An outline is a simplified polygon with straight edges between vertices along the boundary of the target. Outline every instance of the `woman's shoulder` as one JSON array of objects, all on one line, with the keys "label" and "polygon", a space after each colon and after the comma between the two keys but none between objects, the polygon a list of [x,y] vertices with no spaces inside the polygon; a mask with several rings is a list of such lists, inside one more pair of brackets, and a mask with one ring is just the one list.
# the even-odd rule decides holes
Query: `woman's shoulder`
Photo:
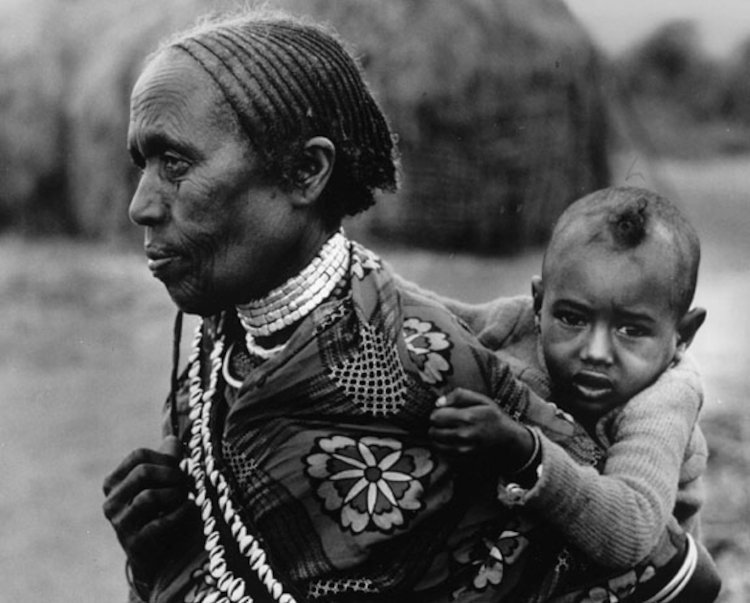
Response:
[{"label": "woman's shoulder", "polygon": [[440,307],[462,320],[486,347],[495,350],[501,349],[508,343],[522,339],[526,335],[534,333],[534,317],[531,297],[526,296],[500,297],[488,302],[476,304],[468,303],[425,288],[396,274],[394,280],[405,304],[423,304]]}]

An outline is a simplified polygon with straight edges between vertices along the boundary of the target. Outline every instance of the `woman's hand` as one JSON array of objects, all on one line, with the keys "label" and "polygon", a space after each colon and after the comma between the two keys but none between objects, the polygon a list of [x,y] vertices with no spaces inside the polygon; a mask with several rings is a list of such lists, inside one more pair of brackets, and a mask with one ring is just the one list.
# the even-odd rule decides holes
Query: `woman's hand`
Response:
[{"label": "woman's hand", "polygon": [[431,413],[429,434],[437,448],[447,453],[461,456],[480,455],[484,458],[489,458],[502,474],[509,473],[524,465],[534,451],[534,439],[529,429],[513,419],[492,399],[482,394],[459,387],[447,394],[437,399],[435,410]]},{"label": "woman's hand", "polygon": [[187,498],[189,487],[188,477],[180,470],[179,463],[182,453],[179,441],[173,436],[167,436],[158,451],[147,449],[139,449],[131,453],[104,481],[103,488],[106,499],[103,506],[104,514],[112,525],[131,565],[134,576],[140,581],[150,583],[159,565],[169,558],[169,553],[182,540],[178,537],[191,531],[183,529],[185,522],[198,520],[198,514],[195,505]]}]

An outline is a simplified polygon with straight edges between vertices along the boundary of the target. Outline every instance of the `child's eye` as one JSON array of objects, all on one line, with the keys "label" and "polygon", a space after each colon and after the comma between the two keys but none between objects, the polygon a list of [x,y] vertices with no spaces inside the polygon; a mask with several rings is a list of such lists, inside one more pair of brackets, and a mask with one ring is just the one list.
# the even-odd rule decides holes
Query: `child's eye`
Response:
[{"label": "child's eye", "polygon": [[554,316],[564,325],[570,327],[580,327],[585,326],[586,322],[585,317],[577,313],[573,312],[564,311],[560,311]]},{"label": "child's eye", "polygon": [[627,324],[625,325],[621,325],[616,329],[619,333],[627,337],[635,338],[647,336],[649,332],[647,329],[639,325],[631,325]]}]

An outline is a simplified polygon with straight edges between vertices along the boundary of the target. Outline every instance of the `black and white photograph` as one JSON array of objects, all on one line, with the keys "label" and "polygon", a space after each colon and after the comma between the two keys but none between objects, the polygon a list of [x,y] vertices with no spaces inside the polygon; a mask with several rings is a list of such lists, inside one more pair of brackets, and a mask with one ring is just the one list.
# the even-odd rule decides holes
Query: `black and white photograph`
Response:
[{"label": "black and white photograph", "polygon": [[745,0],[377,0],[0,0],[0,386],[0,602],[105,603],[746,603],[750,596],[750,319],[745,303],[750,297],[750,7]]}]

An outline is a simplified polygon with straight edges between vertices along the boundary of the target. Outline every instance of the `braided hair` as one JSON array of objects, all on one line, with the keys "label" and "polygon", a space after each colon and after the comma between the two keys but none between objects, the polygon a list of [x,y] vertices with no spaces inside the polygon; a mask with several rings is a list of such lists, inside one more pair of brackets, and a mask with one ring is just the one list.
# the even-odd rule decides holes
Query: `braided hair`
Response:
[{"label": "braided hair", "polygon": [[395,141],[385,117],[368,88],[358,64],[333,33],[322,27],[279,12],[251,11],[234,16],[206,20],[166,41],[154,54],[175,50],[189,54],[208,74],[228,104],[258,161],[262,174],[268,181],[290,190],[295,187],[304,159],[305,144],[311,137],[322,136],[331,140],[336,150],[333,171],[321,199],[321,210],[329,225],[337,225],[343,217],[363,211],[374,203],[376,190],[394,192],[397,188],[397,151]]}]

